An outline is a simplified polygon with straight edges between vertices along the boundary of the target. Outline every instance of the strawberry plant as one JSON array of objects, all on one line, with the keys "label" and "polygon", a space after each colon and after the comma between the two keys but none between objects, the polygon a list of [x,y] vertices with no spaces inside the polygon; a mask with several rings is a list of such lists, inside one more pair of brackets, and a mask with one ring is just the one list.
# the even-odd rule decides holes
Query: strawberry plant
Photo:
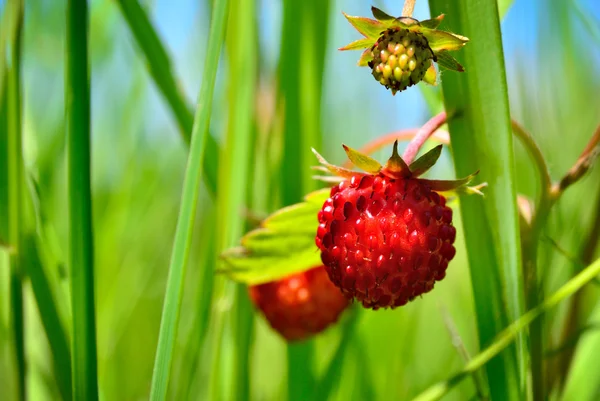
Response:
[{"label": "strawberry plant", "polygon": [[128,0],[109,2],[32,2],[0,0],[0,384],[2,400],[347,400],[597,400],[600,389],[595,357],[600,351],[600,253],[599,126],[598,9],[594,1],[560,2],[409,0],[380,9],[367,4],[314,0],[265,3],[249,0],[198,3]]}]

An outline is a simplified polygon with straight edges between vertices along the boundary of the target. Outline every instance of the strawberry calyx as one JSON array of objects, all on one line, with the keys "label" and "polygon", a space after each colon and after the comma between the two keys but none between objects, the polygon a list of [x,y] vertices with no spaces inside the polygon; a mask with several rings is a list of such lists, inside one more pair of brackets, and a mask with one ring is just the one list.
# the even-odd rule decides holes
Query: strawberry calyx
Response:
[{"label": "strawberry calyx", "polygon": [[[419,177],[429,170],[437,161],[441,155],[442,145],[439,145],[430,150],[409,165],[404,160],[398,153],[398,141],[394,141],[392,155],[384,166],[371,157],[345,145],[343,147],[349,159],[355,166],[371,175],[376,175],[380,174],[391,179],[414,179],[418,178],[427,183],[432,190],[443,192],[454,191],[468,193],[481,194],[480,189],[486,184],[480,184],[474,187],[467,186],[480,171],[477,171],[466,177],[454,180],[439,180],[421,179]],[[328,181],[341,181],[356,176],[357,172],[343,167],[333,165],[327,161],[313,148],[312,150],[321,165],[314,167],[315,169],[332,174],[334,179],[327,179],[330,177],[314,177]]]},{"label": "strawberry calyx", "polygon": [[398,141],[395,141],[394,143],[392,156],[388,160],[385,167],[382,169],[382,173],[387,176],[394,179],[411,178],[413,175],[409,167],[399,154],[397,150],[398,145]]}]

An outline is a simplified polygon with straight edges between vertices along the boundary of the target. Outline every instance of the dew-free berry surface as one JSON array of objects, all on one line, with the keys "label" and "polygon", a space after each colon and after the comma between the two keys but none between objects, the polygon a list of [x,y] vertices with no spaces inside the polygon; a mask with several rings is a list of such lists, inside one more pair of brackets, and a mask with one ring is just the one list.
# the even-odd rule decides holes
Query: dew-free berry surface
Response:
[{"label": "dew-free berry surface", "polygon": [[250,298],[257,308],[261,310],[265,317],[273,328],[289,341],[301,340],[315,335],[337,321],[339,316],[349,304],[348,300],[330,280],[323,266],[319,266],[310,270],[292,275],[280,280],[248,287]]},{"label": "dew-free berry surface", "polygon": [[365,307],[373,309],[402,306],[416,297],[431,290],[435,282],[444,279],[449,262],[455,255],[454,243],[457,232],[452,224],[452,210],[446,206],[446,199],[431,189],[425,181],[413,178],[394,179],[380,173],[376,175],[358,174],[332,188],[331,197],[327,199],[318,215],[319,224],[315,242],[322,252],[321,257],[326,270],[334,284],[350,299],[356,299]]},{"label": "dew-free berry surface", "polygon": [[424,35],[404,29],[391,28],[381,33],[380,37],[371,50],[373,59],[369,63],[374,78],[387,88],[391,89],[393,93],[403,90],[421,81],[435,57]]}]

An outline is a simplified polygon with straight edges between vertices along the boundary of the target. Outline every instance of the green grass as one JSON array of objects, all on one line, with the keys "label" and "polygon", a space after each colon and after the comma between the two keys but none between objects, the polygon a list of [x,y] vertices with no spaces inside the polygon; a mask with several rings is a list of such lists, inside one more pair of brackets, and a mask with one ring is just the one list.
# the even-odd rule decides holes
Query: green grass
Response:
[{"label": "green grass", "polygon": [[[203,163],[212,109],[212,103],[219,58],[215,57],[208,57],[209,62],[205,67],[191,138],[190,153],[188,157],[186,172],[183,185],[182,199],[169,269],[169,273],[162,316],[150,397],[153,401],[166,399],[172,364],[173,354],[180,313],[184,279],[192,240],[193,222],[195,218],[198,198],[198,192],[203,174]],[[228,0],[218,3],[214,9],[209,40],[208,55],[219,55],[224,38],[228,9]]]},{"label": "green grass", "polygon": [[[194,117],[188,106],[180,84],[178,84],[174,76],[169,58],[165,49],[156,32],[152,26],[145,11],[137,0],[119,0],[118,2],[124,17],[146,61],[149,72],[160,91],[167,102],[176,121],[183,140],[188,144],[190,144]],[[206,140],[207,149],[204,159],[205,180],[210,191],[214,194],[217,186],[218,146],[212,135],[207,135]]]},{"label": "green grass", "polygon": [[72,327],[72,373],[73,397],[77,400],[98,400],[95,295],[94,268],[94,241],[92,217],[90,119],[90,90],[88,56],[88,11],[86,2],[70,1],[67,8],[67,20],[66,83],[65,96],[67,107],[67,150],[69,226],[69,252],[68,263],[70,275],[71,304],[73,320]]},{"label": "green grass", "polygon": [[13,27],[14,31],[5,36],[7,40],[12,38],[12,43],[7,47],[10,51],[10,65],[6,72],[6,114],[7,138],[6,142],[7,188],[8,192],[7,205],[7,240],[11,249],[9,262],[10,266],[10,275],[9,294],[11,313],[10,317],[16,364],[17,390],[17,397],[22,400],[26,400],[27,394],[25,382],[26,363],[25,350],[23,276],[23,235],[24,219],[22,198],[23,194],[22,149],[21,104],[21,73],[23,6],[21,2],[12,2],[7,10],[7,15],[12,18]]},{"label": "green grass", "polygon": [[[433,16],[443,13],[451,15],[447,22],[450,31],[459,32],[470,38],[470,43],[456,56],[467,69],[467,73],[448,75],[442,82],[446,111],[458,114],[449,124],[455,168],[459,177],[480,169],[480,181],[488,183],[485,198],[465,196],[460,199],[477,315],[480,347],[484,347],[510,322],[515,320],[524,312],[523,293],[523,276],[521,265],[516,191],[513,166],[512,141],[507,90],[498,13],[494,3],[435,1],[430,2]],[[525,397],[525,363],[529,359],[522,338],[518,346],[510,348],[486,366],[491,399],[517,399]]]},{"label": "green grass", "polygon": [[[356,67],[357,52],[337,52],[337,48],[357,37],[341,13],[369,16],[369,4],[312,0],[303,2],[202,2],[189,8],[159,0],[78,3],[30,2],[22,19],[22,1],[0,1],[0,386],[3,400],[72,399],[283,400],[478,399],[479,389],[489,399],[596,400],[600,386],[594,365],[598,347],[598,218],[600,168],[596,167],[563,194],[531,229],[519,226],[515,197],[517,193],[539,204],[549,183],[557,182],[573,164],[598,125],[600,76],[597,64],[598,26],[593,1],[555,1],[534,6],[533,28],[515,22],[526,7],[520,2],[492,2],[416,1],[415,18],[446,13],[442,28],[471,38],[463,49],[453,53],[466,68],[466,73],[442,72],[440,86],[412,88],[393,97],[372,79],[368,69]],[[306,342],[288,345],[251,306],[246,287],[217,272],[226,267],[221,255],[264,217],[325,184],[312,180],[313,147],[337,165],[345,162],[341,142],[356,148],[399,129],[416,127],[444,109],[457,114],[447,127],[453,142],[427,177],[450,179],[481,170],[476,180],[488,182],[484,197],[466,196],[452,202],[457,230],[457,253],[444,280],[430,293],[397,310],[373,312],[354,305],[334,327]],[[510,115],[539,146],[534,153],[512,134]],[[402,3],[373,4],[396,16]],[[540,181],[540,160],[545,160],[549,175]],[[391,147],[372,155],[384,161]]]}]

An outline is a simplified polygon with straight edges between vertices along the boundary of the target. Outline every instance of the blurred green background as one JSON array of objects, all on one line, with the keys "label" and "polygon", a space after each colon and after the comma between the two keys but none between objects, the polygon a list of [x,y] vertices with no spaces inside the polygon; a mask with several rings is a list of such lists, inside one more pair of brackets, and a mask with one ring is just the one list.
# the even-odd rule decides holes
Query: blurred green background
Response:
[{"label": "blurred green background", "polygon": [[[419,126],[442,108],[439,88],[419,86],[393,97],[372,79],[368,70],[356,67],[358,52],[339,52],[335,49],[359,37],[341,14],[370,15],[370,3],[356,0],[266,1],[232,3],[226,44],[216,86],[211,133],[224,149],[220,155],[218,195],[215,199],[202,187],[190,265],[188,269],[169,399],[238,399],[232,372],[240,352],[236,329],[248,330],[250,367],[249,386],[251,400],[278,400],[287,397],[286,343],[259,317],[240,326],[230,319],[233,309],[246,304],[245,294],[221,276],[212,275],[220,250],[233,245],[252,223],[248,216],[264,216],[319,186],[310,180],[311,145],[333,163],[343,163],[342,142],[357,148],[388,132]],[[139,400],[148,398],[167,274],[188,151],[174,118],[148,72],[147,66],[116,1],[90,1],[90,51],[92,107],[92,175],[95,240],[99,388],[102,400]],[[573,164],[600,120],[600,4],[594,0],[557,0],[538,2],[515,0],[505,14],[502,26],[512,116],[535,136],[556,180]],[[467,350],[472,356],[479,351],[469,271],[457,212],[457,255],[444,279],[430,294],[394,311],[357,310],[357,323],[334,381],[331,399],[407,399],[464,366],[444,322],[451,317]],[[24,155],[30,200],[27,205],[37,232],[41,261],[49,275],[64,326],[68,327],[68,287],[66,279],[67,220],[64,99],[65,1],[26,1],[22,64]],[[540,264],[546,292],[551,293],[598,254],[597,243],[588,244],[589,232],[600,223],[600,169],[595,169],[559,201],[545,230]],[[157,0],[145,3],[150,19],[167,49],[173,69],[191,110],[199,87],[205,57],[210,8],[206,2]],[[31,401],[60,398],[49,347],[29,282],[25,280],[27,382]],[[10,400],[15,376],[7,308],[8,252],[0,247],[0,399]],[[565,319],[574,319],[568,327],[584,327],[600,293],[594,284],[547,316],[550,352],[562,344]],[[340,324],[314,339],[311,367],[317,377],[326,369],[352,311],[345,314]],[[534,198],[538,191],[533,165],[519,142],[515,142],[519,192]],[[241,117],[248,137],[240,153],[231,153],[231,133]],[[446,399],[465,400],[476,395],[472,380],[465,380]],[[448,153],[429,175],[447,179],[455,176]],[[402,2],[373,2],[391,14],[400,14]],[[249,89],[253,105],[245,115],[237,99]],[[418,1],[414,16],[420,20],[429,17],[427,2]],[[242,30],[252,33],[241,51],[236,47]],[[254,27],[237,24],[250,9]],[[562,353],[548,353],[549,361],[558,360]],[[243,157],[248,169],[240,170],[238,161]],[[383,160],[388,150],[376,156]]]}]

